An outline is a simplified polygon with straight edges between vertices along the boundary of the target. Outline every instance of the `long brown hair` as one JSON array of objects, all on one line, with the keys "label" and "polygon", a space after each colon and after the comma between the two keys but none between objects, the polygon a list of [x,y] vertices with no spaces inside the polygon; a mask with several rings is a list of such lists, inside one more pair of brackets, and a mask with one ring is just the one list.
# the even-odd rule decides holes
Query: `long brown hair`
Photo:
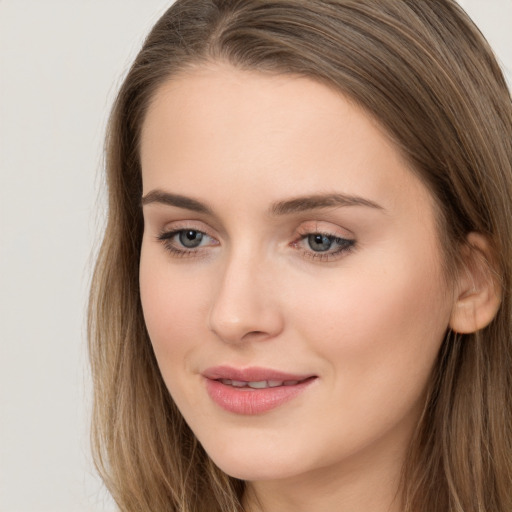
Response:
[{"label": "long brown hair", "polygon": [[508,512],[512,511],[512,104],[504,78],[485,39],[454,0],[178,0],[160,19],[150,33],[124,81],[111,114],[106,145],[106,167],[109,203],[108,222],[93,278],[89,310],[89,344],[94,386],[92,437],[97,468],[122,511],[240,512],[244,483],[224,474],[212,463],[180,415],[161,378],[143,320],[138,287],[139,254],[143,230],[139,152],[140,131],[149,102],[161,84],[187,67],[219,59],[239,68],[305,75],[333,87],[357,102],[383,125],[436,199],[448,271],[456,266],[456,249],[472,230],[488,238],[495,254],[494,268],[502,288],[502,305],[489,327],[470,335],[447,335],[434,370],[425,409],[405,463],[402,489],[405,512]]}]

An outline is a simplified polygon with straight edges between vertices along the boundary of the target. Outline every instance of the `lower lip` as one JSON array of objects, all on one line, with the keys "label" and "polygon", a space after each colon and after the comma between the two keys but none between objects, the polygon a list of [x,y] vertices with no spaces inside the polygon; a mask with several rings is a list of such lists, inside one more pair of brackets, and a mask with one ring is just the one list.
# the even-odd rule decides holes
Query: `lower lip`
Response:
[{"label": "lower lip", "polygon": [[228,385],[223,384],[219,381],[210,379],[206,379],[206,389],[211,399],[222,408],[230,412],[242,415],[255,415],[263,413],[278,407],[294,398],[305,390],[316,378],[309,378],[295,385],[272,387],[262,389],[242,388],[238,388]]}]

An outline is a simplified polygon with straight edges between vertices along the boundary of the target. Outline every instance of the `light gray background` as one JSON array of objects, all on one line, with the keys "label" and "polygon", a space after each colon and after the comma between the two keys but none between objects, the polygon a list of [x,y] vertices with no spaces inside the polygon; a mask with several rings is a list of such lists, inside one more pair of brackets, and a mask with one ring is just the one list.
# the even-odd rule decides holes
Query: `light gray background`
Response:
[{"label": "light gray background", "polygon": [[[85,303],[92,264],[91,254],[104,213],[104,205],[97,192],[101,185],[102,141],[106,117],[117,87],[149,28],[171,2],[165,0],[0,0],[0,512],[95,512],[115,510],[94,472],[89,456],[88,435],[89,385],[85,344]],[[461,0],[464,6],[493,45],[512,84],[512,0]]]}]

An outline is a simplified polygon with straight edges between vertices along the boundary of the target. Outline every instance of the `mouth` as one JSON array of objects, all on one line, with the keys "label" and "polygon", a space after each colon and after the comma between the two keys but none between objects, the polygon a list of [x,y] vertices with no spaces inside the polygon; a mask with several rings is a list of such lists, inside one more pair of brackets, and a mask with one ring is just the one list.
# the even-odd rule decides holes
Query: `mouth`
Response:
[{"label": "mouth", "polygon": [[225,379],[214,379],[225,385],[240,389],[263,389],[279,387],[284,386],[294,386],[309,379],[315,377],[307,377],[309,378],[298,380],[272,380],[252,381],[248,381]]},{"label": "mouth", "polygon": [[224,366],[207,369],[202,375],[205,379],[207,393],[212,401],[226,411],[241,415],[255,415],[264,413],[283,405],[301,394],[318,378],[314,375],[299,375],[261,368],[238,369]]}]

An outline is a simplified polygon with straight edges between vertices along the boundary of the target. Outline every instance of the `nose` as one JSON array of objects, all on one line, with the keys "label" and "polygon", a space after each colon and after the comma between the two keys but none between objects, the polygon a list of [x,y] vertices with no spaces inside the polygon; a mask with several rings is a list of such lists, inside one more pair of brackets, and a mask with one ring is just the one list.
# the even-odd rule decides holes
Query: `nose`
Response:
[{"label": "nose", "polygon": [[264,262],[253,256],[233,255],[226,262],[222,271],[219,275],[209,316],[209,328],[224,342],[234,344],[251,340],[267,340],[275,337],[282,331],[284,322],[281,309],[278,305],[278,285],[274,269],[271,262]]}]

